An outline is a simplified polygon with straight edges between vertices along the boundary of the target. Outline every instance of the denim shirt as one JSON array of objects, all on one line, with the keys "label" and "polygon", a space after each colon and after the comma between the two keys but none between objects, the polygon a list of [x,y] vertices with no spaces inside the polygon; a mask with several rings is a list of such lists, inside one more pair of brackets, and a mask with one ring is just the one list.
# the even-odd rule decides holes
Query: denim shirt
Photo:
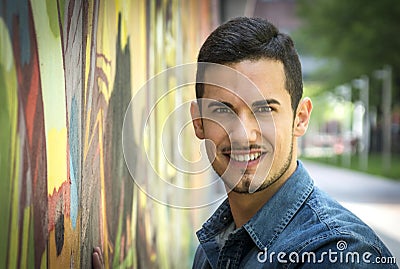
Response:
[{"label": "denim shirt", "polygon": [[233,220],[228,200],[225,200],[197,233],[200,244],[197,249],[192,267],[196,269],[215,268],[358,268],[398,268],[392,255],[371,228],[370,228],[357,217],[315,186],[312,179],[299,160],[297,168],[293,174],[276,193],[246,224],[230,233],[222,246],[220,242],[221,235],[232,224]]}]

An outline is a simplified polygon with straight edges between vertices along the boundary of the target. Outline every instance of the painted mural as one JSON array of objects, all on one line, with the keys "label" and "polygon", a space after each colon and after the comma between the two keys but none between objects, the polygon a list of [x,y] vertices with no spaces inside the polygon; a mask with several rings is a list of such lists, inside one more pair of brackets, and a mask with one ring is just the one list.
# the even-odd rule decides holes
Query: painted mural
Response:
[{"label": "painted mural", "polygon": [[[81,0],[0,0],[0,268],[90,268],[93,246],[102,246],[107,268],[185,268],[190,266],[194,248],[192,212],[168,208],[150,199],[136,187],[124,162],[121,141],[121,131],[125,112],[131,98],[146,80],[169,67],[195,60],[198,47],[217,22],[209,15],[217,11],[211,1],[160,0],[156,1],[104,0],[85,1]],[[146,171],[141,170],[145,158],[139,154],[135,158],[137,175],[146,177]],[[143,102],[143,110],[151,97],[150,93]],[[161,114],[155,124],[164,120]],[[150,140],[158,139],[156,132]]]}]

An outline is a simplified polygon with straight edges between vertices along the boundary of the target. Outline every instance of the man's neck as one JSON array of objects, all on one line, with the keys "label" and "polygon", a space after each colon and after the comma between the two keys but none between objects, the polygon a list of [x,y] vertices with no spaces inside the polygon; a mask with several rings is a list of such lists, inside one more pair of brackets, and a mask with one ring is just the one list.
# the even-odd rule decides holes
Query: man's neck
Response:
[{"label": "man's neck", "polygon": [[228,198],[232,214],[235,224],[236,228],[240,228],[242,226],[247,222],[260,210],[262,206],[270,200],[270,199],[280,188],[293,173],[297,167],[297,163],[295,161],[293,166],[292,164],[287,171],[275,182],[271,185],[265,189],[251,194],[245,193],[239,193],[232,191],[228,193]]}]

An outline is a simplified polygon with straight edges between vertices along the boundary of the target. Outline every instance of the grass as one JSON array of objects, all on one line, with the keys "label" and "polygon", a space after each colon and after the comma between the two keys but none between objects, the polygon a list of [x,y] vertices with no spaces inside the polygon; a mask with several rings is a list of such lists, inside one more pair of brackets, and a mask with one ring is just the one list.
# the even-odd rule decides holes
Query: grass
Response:
[{"label": "grass", "polygon": [[358,155],[352,155],[350,167],[344,165],[345,161],[342,156],[322,157],[306,157],[302,156],[301,159],[313,161],[322,163],[332,165],[339,167],[350,168],[348,169],[364,172],[369,174],[376,175],[399,181],[400,183],[400,154],[392,154],[390,164],[386,166],[391,168],[389,169],[386,168],[382,160],[382,155],[378,154],[370,154],[368,160],[368,165],[366,170],[361,168]]}]

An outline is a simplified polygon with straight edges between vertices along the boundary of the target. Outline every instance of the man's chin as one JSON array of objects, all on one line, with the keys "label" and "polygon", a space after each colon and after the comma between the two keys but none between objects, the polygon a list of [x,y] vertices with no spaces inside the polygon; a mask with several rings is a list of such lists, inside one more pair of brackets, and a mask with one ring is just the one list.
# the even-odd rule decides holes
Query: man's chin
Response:
[{"label": "man's chin", "polygon": [[267,180],[263,180],[260,183],[260,179],[257,186],[256,184],[256,188],[252,189],[250,188],[251,184],[251,182],[256,179],[251,178],[253,179],[247,178],[249,179],[243,179],[235,185],[234,186],[225,181],[224,182],[226,189],[227,193],[232,192],[234,192],[240,194],[251,194],[259,192],[264,190],[270,186],[276,181],[274,180],[269,181],[267,178]]},{"label": "man's chin", "polygon": [[261,185],[261,186],[254,191],[252,192],[250,192],[250,188],[248,187],[236,187],[230,190],[232,192],[234,192],[240,194],[253,194],[261,191],[267,188],[268,186]]},{"label": "man's chin", "polygon": [[232,192],[239,194],[252,194],[249,192],[249,188],[236,187],[232,189],[229,191]]},{"label": "man's chin", "polygon": [[[247,180],[241,181],[237,184],[234,186],[226,186],[227,188],[227,192],[233,192],[243,194],[251,194],[250,189],[251,180],[249,179]],[[258,190],[259,189],[255,190],[258,191]]]}]

